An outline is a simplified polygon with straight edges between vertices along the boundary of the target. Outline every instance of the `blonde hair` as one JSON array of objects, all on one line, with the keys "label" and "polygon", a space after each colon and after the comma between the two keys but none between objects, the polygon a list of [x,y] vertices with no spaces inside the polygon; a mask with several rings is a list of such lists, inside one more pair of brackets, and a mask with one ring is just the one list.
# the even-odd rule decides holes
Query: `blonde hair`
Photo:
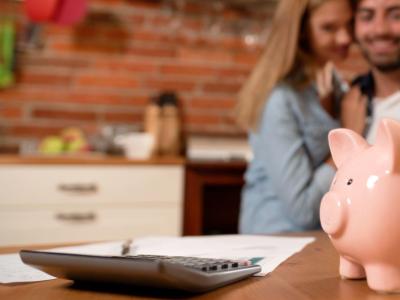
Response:
[{"label": "blonde hair", "polygon": [[307,33],[306,24],[309,17],[310,13],[324,2],[333,0],[280,0],[271,27],[266,46],[256,66],[240,91],[238,97],[238,103],[236,109],[236,115],[238,123],[247,129],[257,130],[258,125],[261,113],[271,91],[279,81],[286,79],[293,85],[298,88],[303,87],[310,83],[313,72],[313,60],[307,49]]}]

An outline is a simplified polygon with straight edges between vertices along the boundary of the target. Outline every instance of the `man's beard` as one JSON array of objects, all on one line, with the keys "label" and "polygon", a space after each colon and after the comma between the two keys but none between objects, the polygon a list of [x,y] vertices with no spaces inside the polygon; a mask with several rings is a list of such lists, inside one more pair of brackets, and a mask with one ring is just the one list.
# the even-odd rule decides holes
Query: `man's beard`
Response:
[{"label": "man's beard", "polygon": [[[399,46],[397,56],[394,57],[394,58],[384,62],[380,62],[376,59],[374,59],[367,49],[367,47],[363,47],[361,43],[359,43],[360,48],[364,56],[371,65],[377,69],[382,72],[391,72],[400,70],[400,46]],[[395,37],[396,45],[400,45],[400,37]],[[393,39],[392,37],[389,38]]]}]

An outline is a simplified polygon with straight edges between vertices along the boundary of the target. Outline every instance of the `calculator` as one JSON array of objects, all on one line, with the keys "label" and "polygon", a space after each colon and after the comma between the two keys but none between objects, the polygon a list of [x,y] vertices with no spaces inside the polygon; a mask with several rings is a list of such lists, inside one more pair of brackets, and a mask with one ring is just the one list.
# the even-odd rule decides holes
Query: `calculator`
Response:
[{"label": "calculator", "polygon": [[74,254],[26,250],[21,250],[20,255],[23,262],[42,271],[58,278],[70,279],[75,281],[111,283],[172,289],[178,289],[193,292],[205,292],[246,278],[261,271],[261,267],[247,261],[179,256],[141,255],[105,256]]}]

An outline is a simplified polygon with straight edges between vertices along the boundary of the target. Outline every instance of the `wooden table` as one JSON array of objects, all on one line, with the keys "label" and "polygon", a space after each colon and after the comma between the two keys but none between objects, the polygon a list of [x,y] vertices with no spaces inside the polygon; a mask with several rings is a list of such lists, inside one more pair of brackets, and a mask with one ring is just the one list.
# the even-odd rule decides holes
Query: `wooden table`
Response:
[{"label": "wooden table", "polygon": [[[271,299],[275,300],[284,299],[297,300],[314,299],[336,299],[357,300],[400,299],[400,295],[380,295],[368,289],[365,279],[353,281],[340,279],[338,273],[338,256],[323,232],[312,232],[307,234],[317,237],[315,242],[309,245],[302,251],[289,258],[267,277],[254,277],[216,290],[205,294],[193,295],[181,292],[152,291],[148,289],[128,288],[93,287],[87,287],[75,286],[71,281],[63,280],[54,280],[43,282],[24,284],[0,285],[0,300],[26,299],[32,300],[53,299],[61,300],[66,299],[91,299],[95,300],[106,299],[110,300],[119,299],[225,299],[229,300],[258,299]],[[18,250],[17,248],[1,248],[0,253],[7,253]]]}]

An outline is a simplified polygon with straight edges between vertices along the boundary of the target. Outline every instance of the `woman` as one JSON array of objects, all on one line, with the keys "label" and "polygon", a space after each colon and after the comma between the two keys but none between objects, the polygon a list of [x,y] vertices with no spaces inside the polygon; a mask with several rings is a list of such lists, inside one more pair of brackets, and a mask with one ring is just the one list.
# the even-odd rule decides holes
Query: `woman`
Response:
[{"label": "woman", "polygon": [[341,112],[333,78],[333,63],[345,59],[352,41],[351,36],[352,10],[349,0],[281,0],[278,6],[265,51],[249,79],[240,92],[238,106],[238,121],[250,130],[250,143],[253,149],[254,158],[250,164],[245,176],[246,183],[242,193],[240,233],[271,233],[314,229],[319,227],[319,208],[321,198],[328,190],[335,171],[333,162],[329,155],[327,136],[330,130],[339,126],[356,129],[348,115]]}]

